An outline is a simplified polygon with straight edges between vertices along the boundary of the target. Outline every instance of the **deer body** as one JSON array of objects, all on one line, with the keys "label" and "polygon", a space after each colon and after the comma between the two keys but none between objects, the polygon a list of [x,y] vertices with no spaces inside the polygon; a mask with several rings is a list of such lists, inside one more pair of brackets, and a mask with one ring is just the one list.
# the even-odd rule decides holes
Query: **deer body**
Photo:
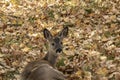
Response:
[{"label": "deer body", "polygon": [[34,61],[29,63],[24,69],[21,75],[22,75],[22,80],[65,80],[65,78],[63,74],[64,73],[62,73],[53,67],[55,67],[55,64],[60,52],[62,51],[62,42],[63,38],[67,36],[68,32],[68,27],[64,27],[66,28],[63,28],[63,30],[57,34],[57,35],[53,37],[51,33],[46,29],[43,30],[44,36],[48,41],[49,45],[48,52],[43,59]]}]

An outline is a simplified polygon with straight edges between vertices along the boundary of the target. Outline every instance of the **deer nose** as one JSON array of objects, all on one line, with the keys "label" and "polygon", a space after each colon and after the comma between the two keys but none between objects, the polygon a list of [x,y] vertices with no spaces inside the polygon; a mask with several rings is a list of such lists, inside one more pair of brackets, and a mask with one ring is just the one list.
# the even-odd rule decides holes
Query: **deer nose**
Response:
[{"label": "deer nose", "polygon": [[60,48],[56,50],[56,54],[57,53],[59,52],[59,53],[63,50]]}]

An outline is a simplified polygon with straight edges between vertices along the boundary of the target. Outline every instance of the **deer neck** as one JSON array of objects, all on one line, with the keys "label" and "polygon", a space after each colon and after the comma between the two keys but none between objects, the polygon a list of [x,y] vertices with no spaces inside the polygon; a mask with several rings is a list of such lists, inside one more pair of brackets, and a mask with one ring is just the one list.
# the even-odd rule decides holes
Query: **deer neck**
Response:
[{"label": "deer neck", "polygon": [[53,54],[57,54],[56,53],[49,51],[48,52],[45,56],[44,59],[48,61],[50,64],[50,65],[54,67],[58,56]]}]

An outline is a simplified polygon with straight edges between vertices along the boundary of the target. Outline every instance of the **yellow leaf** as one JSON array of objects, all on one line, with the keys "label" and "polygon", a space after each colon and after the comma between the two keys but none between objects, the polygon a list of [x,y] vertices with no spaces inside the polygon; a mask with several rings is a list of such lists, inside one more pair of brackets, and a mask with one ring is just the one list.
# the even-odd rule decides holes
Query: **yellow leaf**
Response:
[{"label": "yellow leaf", "polygon": [[22,49],[23,52],[27,52],[31,49],[30,48],[26,47]]},{"label": "yellow leaf", "polygon": [[25,46],[22,42],[19,46],[20,46],[20,48],[24,47]]},{"label": "yellow leaf", "polygon": [[75,74],[77,75],[75,76],[80,76],[82,73],[81,69],[80,71],[79,69]]},{"label": "yellow leaf", "polygon": [[15,5],[19,3],[19,0],[10,0],[11,3]]},{"label": "yellow leaf", "polygon": [[96,73],[102,75],[106,75],[108,72],[109,71],[105,68],[99,68]]}]

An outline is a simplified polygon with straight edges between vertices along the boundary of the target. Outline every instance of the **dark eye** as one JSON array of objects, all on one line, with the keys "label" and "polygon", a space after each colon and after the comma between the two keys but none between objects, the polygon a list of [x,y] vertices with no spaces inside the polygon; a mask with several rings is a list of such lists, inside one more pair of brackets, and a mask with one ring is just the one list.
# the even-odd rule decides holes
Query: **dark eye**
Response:
[{"label": "dark eye", "polygon": [[61,41],[60,44],[63,44]]},{"label": "dark eye", "polygon": [[53,46],[56,44],[52,43],[52,47]]}]

